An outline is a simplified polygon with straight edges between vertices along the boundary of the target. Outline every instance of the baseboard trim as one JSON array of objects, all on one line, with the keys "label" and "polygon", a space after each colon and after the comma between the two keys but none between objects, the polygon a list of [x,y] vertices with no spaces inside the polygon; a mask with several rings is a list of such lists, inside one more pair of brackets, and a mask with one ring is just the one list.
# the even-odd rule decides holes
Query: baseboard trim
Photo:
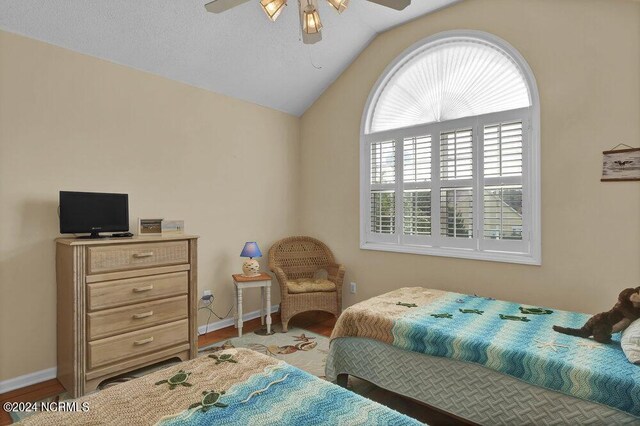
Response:
[{"label": "baseboard trim", "polygon": [[1,394],[32,385],[56,378],[57,374],[57,368],[55,367],[46,369],[5,380],[0,382],[0,394]]},{"label": "baseboard trim", "polygon": [[[53,367],[5,380],[0,382],[0,394],[6,393],[15,390],[56,378],[57,376],[57,368]],[[198,335],[214,331],[234,325],[234,318],[226,318],[226,319],[214,322],[204,325],[198,327]],[[260,317],[260,311],[256,310],[243,315],[243,321],[248,321]],[[271,313],[275,313],[279,311],[279,305],[273,305],[271,308]]]},{"label": "baseboard trim", "polygon": [[[209,323],[198,327],[198,335],[200,335],[218,330],[235,325],[234,324],[234,318],[227,318],[225,319]],[[243,315],[243,321],[247,321],[261,317],[260,316],[260,310],[256,310]],[[272,305],[271,308],[271,313],[275,313],[279,311],[279,305]]]}]

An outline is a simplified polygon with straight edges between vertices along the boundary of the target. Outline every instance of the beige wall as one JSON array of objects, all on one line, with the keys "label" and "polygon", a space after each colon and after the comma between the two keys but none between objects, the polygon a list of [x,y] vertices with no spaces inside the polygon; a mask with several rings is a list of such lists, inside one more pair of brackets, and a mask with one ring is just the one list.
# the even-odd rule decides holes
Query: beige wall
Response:
[{"label": "beige wall", "polygon": [[[302,117],[301,177],[302,229],[309,234],[324,239],[347,268],[346,281],[358,282],[357,295],[345,294],[347,303],[352,303],[397,287],[418,285],[468,293],[477,293],[510,300],[589,312],[610,309],[622,287],[640,285],[640,182],[622,183],[600,183],[602,152],[621,142],[635,146],[640,145],[640,3],[629,1],[603,0],[468,0],[394,29],[378,37]],[[370,90],[387,65],[410,45],[434,33],[454,29],[484,30],[503,38],[521,52],[532,68],[538,83],[541,101],[543,263],[541,267],[359,250],[359,140],[361,116]]]},{"label": "beige wall", "polygon": [[[199,289],[213,289],[217,313],[226,313],[233,301],[230,274],[240,270],[239,253],[246,240],[257,240],[264,253],[275,239],[297,232],[296,202],[299,147],[299,118],[250,104],[8,33],[0,31],[0,381],[55,366],[55,287],[54,240],[58,235],[56,210],[58,190],[129,192],[132,226],[139,215],[184,219],[188,232],[201,235],[199,257]],[[245,311],[258,310],[258,292],[250,292]],[[272,301],[277,304],[280,298],[276,288]],[[200,324],[207,319],[201,314]]]}]

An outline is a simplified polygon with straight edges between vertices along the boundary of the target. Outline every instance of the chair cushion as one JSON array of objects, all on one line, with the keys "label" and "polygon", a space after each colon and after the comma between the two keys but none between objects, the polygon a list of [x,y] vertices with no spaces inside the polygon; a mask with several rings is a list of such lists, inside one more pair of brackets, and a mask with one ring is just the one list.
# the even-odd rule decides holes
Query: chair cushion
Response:
[{"label": "chair cushion", "polygon": [[300,278],[302,279],[289,280],[287,283],[288,292],[294,294],[304,293],[319,292],[331,292],[336,291],[336,285],[332,282],[328,280],[324,279]]}]

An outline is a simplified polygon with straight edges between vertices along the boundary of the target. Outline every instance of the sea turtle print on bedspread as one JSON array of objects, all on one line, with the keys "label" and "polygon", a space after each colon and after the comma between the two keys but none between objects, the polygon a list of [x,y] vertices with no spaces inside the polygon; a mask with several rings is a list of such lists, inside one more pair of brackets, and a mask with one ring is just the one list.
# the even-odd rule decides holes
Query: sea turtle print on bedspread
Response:
[{"label": "sea turtle print on bedspread", "polygon": [[344,311],[334,329],[332,339],[343,337],[360,337],[376,339],[406,350],[480,364],[486,367],[512,376],[529,383],[609,406],[640,417],[640,366],[629,363],[620,346],[618,334],[614,335],[612,344],[599,344],[592,340],[559,334],[552,330],[552,325],[559,324],[570,327],[581,327],[590,316],[585,314],[535,307],[472,295],[466,295],[422,288],[403,288],[354,305]]},{"label": "sea turtle print on bedspread", "polygon": [[421,425],[422,423],[271,357],[246,349],[232,349],[217,353],[215,357],[203,356],[106,389],[78,399],[79,406],[86,401],[88,412],[75,412],[41,413],[25,418],[21,424],[34,425],[49,425],[53,424],[76,425],[94,424],[109,425],[147,425],[154,424],[164,426],[193,425],[300,425],[313,424],[342,425]]}]

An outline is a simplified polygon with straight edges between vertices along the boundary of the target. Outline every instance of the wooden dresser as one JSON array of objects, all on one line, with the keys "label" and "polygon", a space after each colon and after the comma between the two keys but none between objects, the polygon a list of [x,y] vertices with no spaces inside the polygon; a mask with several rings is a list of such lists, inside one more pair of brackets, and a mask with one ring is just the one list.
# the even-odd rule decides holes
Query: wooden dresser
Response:
[{"label": "wooden dresser", "polygon": [[61,238],[56,240],[57,294],[57,378],[73,397],[81,396],[93,390],[105,379],[166,359],[177,357],[183,360],[194,358],[197,354],[196,312],[197,308],[197,237],[181,235],[169,237],[142,237],[94,240]]}]

